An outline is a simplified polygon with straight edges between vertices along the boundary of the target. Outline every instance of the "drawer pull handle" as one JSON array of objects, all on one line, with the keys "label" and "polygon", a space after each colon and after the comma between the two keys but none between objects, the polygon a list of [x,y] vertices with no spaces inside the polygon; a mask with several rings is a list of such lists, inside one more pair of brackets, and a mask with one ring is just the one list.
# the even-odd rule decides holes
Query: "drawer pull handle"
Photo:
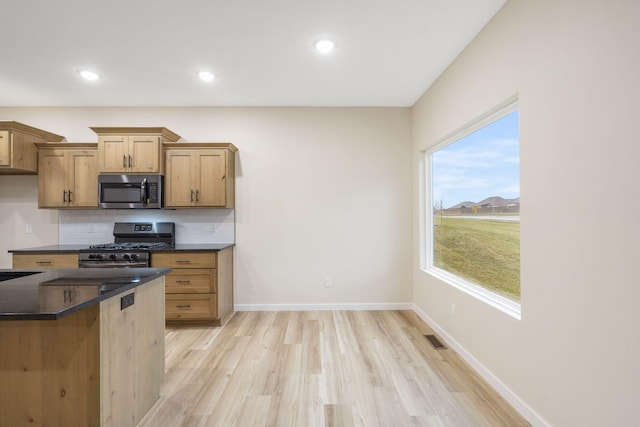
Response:
[{"label": "drawer pull handle", "polygon": [[180,283],[183,284],[185,283],[188,284],[192,282],[189,280],[176,280],[176,283]]},{"label": "drawer pull handle", "polygon": [[36,261],[36,264],[50,264],[53,262],[49,261]]},{"label": "drawer pull handle", "polygon": [[190,263],[190,261],[188,260],[177,260],[174,262],[179,263]]},{"label": "drawer pull handle", "polygon": [[182,309],[182,308],[186,309],[190,309],[191,307],[191,305],[176,305],[176,308]]}]

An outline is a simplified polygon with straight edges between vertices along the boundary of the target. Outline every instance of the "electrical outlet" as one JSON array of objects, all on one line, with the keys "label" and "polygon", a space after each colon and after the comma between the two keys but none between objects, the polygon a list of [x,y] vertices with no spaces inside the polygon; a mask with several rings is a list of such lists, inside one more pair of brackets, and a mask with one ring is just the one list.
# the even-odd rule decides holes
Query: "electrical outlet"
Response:
[{"label": "electrical outlet", "polygon": [[332,281],[331,277],[325,277],[324,280],[324,287],[327,288],[331,288],[332,286]]},{"label": "electrical outlet", "polygon": [[32,234],[33,230],[32,229],[32,224],[26,224],[25,231],[28,234]]},{"label": "electrical outlet", "polygon": [[451,303],[451,315],[452,317],[456,317],[456,307],[454,303]]}]

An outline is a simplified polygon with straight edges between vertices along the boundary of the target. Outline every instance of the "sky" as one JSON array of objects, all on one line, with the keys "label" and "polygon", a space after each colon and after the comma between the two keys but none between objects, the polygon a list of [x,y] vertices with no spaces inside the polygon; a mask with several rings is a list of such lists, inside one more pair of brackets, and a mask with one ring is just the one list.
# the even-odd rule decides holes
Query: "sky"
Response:
[{"label": "sky", "polygon": [[488,197],[499,196],[505,198],[516,198],[520,196],[519,159],[519,111],[515,111],[452,143],[432,154],[432,169],[433,203],[439,207],[441,200],[445,209],[465,201],[478,202]]}]

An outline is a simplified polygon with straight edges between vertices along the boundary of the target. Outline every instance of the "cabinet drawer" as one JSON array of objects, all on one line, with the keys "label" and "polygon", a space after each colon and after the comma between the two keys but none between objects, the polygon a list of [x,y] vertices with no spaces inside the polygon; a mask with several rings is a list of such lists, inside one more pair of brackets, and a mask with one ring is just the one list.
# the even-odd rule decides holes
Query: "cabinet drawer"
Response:
[{"label": "cabinet drawer", "polygon": [[153,253],[151,256],[151,265],[155,268],[216,268],[217,254],[214,252],[182,252],[162,253]]},{"label": "cabinet drawer", "polygon": [[217,293],[216,273],[216,269],[175,269],[165,277],[165,289],[166,293]]},{"label": "cabinet drawer", "polygon": [[78,254],[13,254],[13,269],[28,269],[51,268],[78,268]]},{"label": "cabinet drawer", "polygon": [[212,320],[217,318],[217,298],[216,294],[166,294],[165,306],[166,314],[166,320]]}]

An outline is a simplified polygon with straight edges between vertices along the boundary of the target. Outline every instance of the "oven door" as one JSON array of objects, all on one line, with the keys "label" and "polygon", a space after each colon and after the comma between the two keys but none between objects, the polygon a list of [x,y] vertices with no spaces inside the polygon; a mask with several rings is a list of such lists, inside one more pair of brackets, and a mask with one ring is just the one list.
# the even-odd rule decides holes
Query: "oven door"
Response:
[{"label": "oven door", "polygon": [[101,208],[112,209],[137,209],[162,208],[162,187],[163,177],[158,175],[144,176],[146,175],[98,175],[98,203]]}]

